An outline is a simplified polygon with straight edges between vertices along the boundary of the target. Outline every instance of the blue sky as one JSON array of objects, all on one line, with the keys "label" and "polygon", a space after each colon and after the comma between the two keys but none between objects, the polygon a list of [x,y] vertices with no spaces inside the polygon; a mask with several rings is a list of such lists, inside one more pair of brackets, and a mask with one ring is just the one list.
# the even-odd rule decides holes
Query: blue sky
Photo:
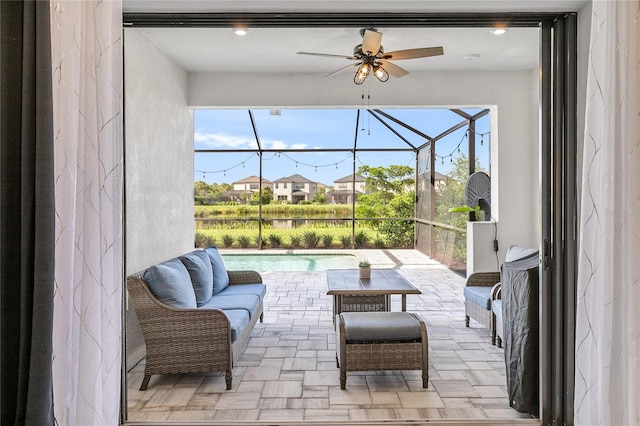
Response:
[{"label": "blue sky", "polygon": [[[251,110],[262,149],[283,150],[292,149],[313,150],[313,152],[264,152],[262,176],[271,181],[294,174],[299,174],[311,180],[331,185],[337,179],[352,174],[354,164],[351,152],[319,152],[323,149],[353,148],[356,137],[357,109],[291,109],[281,110],[279,115],[273,115],[270,110]],[[258,148],[248,110],[201,110],[194,112],[194,149],[227,150],[241,150],[233,153],[194,153],[194,181],[203,180],[209,183],[231,183],[248,176],[259,174],[259,156],[249,150]],[[409,147],[402,137],[415,146],[420,146],[427,142],[424,138],[387,119],[383,118],[402,138],[398,136],[365,110],[361,110],[357,128],[357,148],[405,148]],[[384,109],[383,111],[432,138],[464,120],[460,116],[447,109]],[[467,142],[465,138],[466,126],[438,141],[436,145],[436,171],[446,174],[450,168],[450,154],[457,155],[457,146],[467,156]],[[373,152],[361,151],[356,154],[355,169],[364,164],[373,166],[406,165],[415,167],[415,156],[413,152]],[[488,170],[489,137],[489,114],[476,121],[477,140],[484,134],[484,144],[476,147],[482,165]],[[470,114],[481,111],[466,109]]]}]

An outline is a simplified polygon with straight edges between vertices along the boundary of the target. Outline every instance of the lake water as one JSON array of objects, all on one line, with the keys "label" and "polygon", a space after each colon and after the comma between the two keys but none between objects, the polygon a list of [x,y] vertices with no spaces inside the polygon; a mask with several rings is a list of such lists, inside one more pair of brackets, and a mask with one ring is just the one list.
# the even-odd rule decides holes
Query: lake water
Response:
[{"label": "lake water", "polygon": [[327,269],[334,269],[357,268],[357,257],[347,254],[222,254],[225,265],[228,270],[254,270],[262,272],[265,271],[323,271]]}]

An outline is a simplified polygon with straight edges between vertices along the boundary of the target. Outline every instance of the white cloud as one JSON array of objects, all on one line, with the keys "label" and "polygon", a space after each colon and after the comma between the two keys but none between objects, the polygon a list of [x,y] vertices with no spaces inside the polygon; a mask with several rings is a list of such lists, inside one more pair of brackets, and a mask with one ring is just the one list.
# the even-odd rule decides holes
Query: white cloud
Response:
[{"label": "white cloud", "polygon": [[263,143],[263,148],[268,149],[280,150],[291,149],[306,149],[308,145],[304,144],[296,144],[288,145],[285,141],[279,140],[264,140]]},{"label": "white cloud", "polygon": [[[257,149],[257,145],[254,138],[243,136],[237,136],[221,133],[210,133],[196,132],[194,135],[194,141],[207,147],[212,149],[216,148],[225,149],[239,149],[243,148],[252,149]],[[308,149],[308,144],[300,143],[290,145],[282,140],[261,140],[262,149],[284,150],[289,149]]]},{"label": "white cloud", "polygon": [[194,135],[194,141],[211,148],[256,148],[255,139],[243,136],[235,136],[222,133],[202,133],[196,132]]},{"label": "white cloud", "polygon": [[298,144],[293,144],[291,147],[291,149],[307,149],[307,145],[305,144],[300,143]]}]

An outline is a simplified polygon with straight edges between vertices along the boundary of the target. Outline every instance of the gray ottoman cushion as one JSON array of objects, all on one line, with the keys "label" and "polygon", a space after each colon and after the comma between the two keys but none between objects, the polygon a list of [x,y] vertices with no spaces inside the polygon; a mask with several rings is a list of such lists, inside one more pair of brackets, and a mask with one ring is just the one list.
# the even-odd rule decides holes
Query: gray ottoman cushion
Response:
[{"label": "gray ottoman cushion", "polygon": [[344,325],[346,342],[368,342],[403,341],[419,340],[421,336],[420,321],[410,313],[404,312],[349,312],[347,313],[341,313]]}]

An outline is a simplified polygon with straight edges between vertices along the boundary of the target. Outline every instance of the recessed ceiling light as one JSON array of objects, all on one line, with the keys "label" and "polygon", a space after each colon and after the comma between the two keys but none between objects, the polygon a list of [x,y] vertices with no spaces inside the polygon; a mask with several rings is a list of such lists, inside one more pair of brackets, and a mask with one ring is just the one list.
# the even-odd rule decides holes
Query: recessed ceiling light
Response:
[{"label": "recessed ceiling light", "polygon": [[245,28],[238,28],[234,29],[234,34],[238,36],[244,36],[248,34],[248,30]]},{"label": "recessed ceiling light", "polygon": [[467,60],[471,61],[479,59],[482,56],[479,54],[469,54],[464,56],[464,59]]},{"label": "recessed ceiling light", "polygon": [[500,35],[505,34],[507,30],[504,28],[494,28],[496,29],[492,29],[490,32],[495,35]]}]

